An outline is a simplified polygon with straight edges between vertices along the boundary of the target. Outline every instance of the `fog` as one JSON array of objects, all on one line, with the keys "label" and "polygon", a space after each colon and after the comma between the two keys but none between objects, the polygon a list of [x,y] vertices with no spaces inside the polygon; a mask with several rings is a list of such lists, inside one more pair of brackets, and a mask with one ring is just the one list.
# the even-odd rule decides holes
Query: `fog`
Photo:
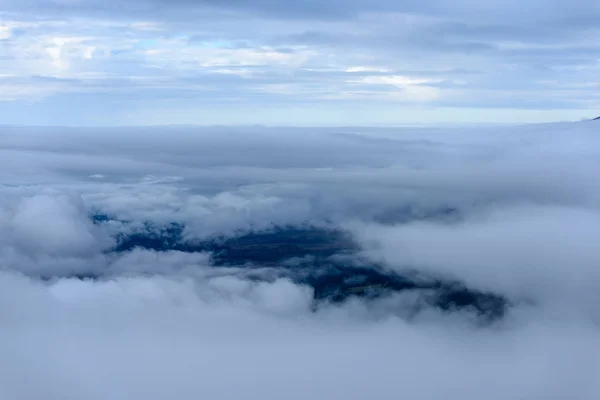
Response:
[{"label": "fog", "polygon": [[[487,128],[306,128],[226,127],[81,128],[0,128],[0,318],[0,398],[5,399],[304,399],[364,398],[457,399],[600,399],[600,257],[596,241],[600,234],[600,137],[600,121],[585,122]],[[472,311],[425,307],[409,317],[395,310],[415,302],[415,293],[401,293],[372,303],[358,298],[314,310],[312,287],[273,272],[279,265],[215,266],[210,250],[136,248],[114,251],[121,238],[167,229],[174,224],[182,227],[180,240],[192,243],[267,231],[280,227],[313,227],[341,229],[351,235],[359,250],[347,256],[357,264],[369,260],[397,273],[420,274],[457,281],[472,289],[504,296],[510,305],[502,318],[483,324]]]}]

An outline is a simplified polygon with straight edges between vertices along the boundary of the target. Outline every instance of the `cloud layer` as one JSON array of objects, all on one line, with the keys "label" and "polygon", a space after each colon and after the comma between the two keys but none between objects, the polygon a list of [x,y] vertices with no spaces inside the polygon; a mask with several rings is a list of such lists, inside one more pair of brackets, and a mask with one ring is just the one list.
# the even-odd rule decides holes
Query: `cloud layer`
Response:
[{"label": "cloud layer", "polygon": [[[4,325],[0,337],[0,397],[4,399],[156,399],[315,398],[409,397],[415,399],[597,399],[600,393],[596,377],[600,365],[599,262],[595,244],[600,218],[597,121],[504,128],[439,129],[163,128],[78,129],[4,128],[0,129],[0,314]],[[215,267],[210,252],[161,251],[139,248],[113,252],[119,237],[168,227],[181,223],[185,240],[198,241],[261,232],[275,227],[307,225],[342,229],[351,234],[361,251],[344,257],[364,266],[375,262],[390,271],[458,280],[474,290],[495,292],[512,302],[504,317],[484,325],[469,310],[457,311],[428,307],[409,317],[400,310],[418,300],[419,293],[401,293],[373,302],[358,299],[313,310],[313,290],[273,271],[273,265]]]},{"label": "cloud layer", "polygon": [[482,4],[468,0],[455,1],[451,7],[443,1],[304,1],[291,4],[285,1],[175,1],[141,0],[128,2],[88,1],[6,0],[0,6],[0,61],[0,105],[6,124],[71,125],[168,124],[176,123],[225,124],[315,125],[550,121],[596,117],[600,108],[598,97],[598,5],[590,0],[540,2],[493,1]]}]

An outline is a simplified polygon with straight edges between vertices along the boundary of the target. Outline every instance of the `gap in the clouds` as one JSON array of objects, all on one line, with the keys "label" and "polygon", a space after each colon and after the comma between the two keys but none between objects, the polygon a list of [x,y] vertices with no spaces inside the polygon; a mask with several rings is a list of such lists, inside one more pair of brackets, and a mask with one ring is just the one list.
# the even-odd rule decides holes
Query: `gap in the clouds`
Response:
[{"label": "gap in the clouds", "polygon": [[[185,224],[171,223],[160,225],[144,221],[141,228],[133,232],[117,234],[115,247],[109,252],[123,253],[138,249],[150,250],[160,252],[177,251],[187,253],[211,253],[210,264],[216,267],[241,267],[250,272],[257,271],[245,278],[261,281],[276,278],[288,278],[298,284],[310,286],[313,290],[316,310],[322,305],[340,305],[353,298],[368,302],[389,298],[399,293],[414,293],[420,297],[419,307],[427,306],[450,312],[458,310],[472,312],[481,317],[492,320],[503,317],[509,305],[509,301],[500,295],[467,288],[462,283],[442,280],[431,277],[427,278],[401,275],[373,262],[360,257],[360,249],[348,234],[338,229],[309,226],[283,226],[261,231],[247,231],[231,236],[217,236],[203,240],[185,240],[184,235]],[[117,221],[106,214],[95,214],[90,217],[96,225]],[[265,268],[274,273],[267,276],[262,273]],[[122,220],[117,222],[126,224],[131,222]]]},{"label": "gap in the clouds", "polygon": [[263,266],[274,266],[287,259],[303,257],[307,255],[318,257],[327,257],[342,251],[352,250],[356,246],[341,231],[312,228],[284,227],[276,227],[268,231],[261,232],[243,233],[232,237],[218,236],[205,240],[185,240],[183,236],[184,225],[173,223],[158,227],[145,223],[147,230],[126,235],[120,234],[114,251],[119,252],[129,251],[135,248],[140,248],[157,251],[179,251],[188,253],[199,252],[210,252],[212,264],[218,266],[231,266],[247,264],[259,264]]}]

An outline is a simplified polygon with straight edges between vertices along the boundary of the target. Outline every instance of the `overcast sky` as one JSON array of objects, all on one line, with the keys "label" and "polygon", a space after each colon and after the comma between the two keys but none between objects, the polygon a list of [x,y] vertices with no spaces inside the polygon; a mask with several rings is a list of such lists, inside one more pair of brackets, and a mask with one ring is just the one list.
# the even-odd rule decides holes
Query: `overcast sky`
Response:
[{"label": "overcast sky", "polygon": [[142,124],[238,124],[313,125],[456,123],[473,122],[530,122],[589,118],[600,115],[600,3],[593,0],[492,0],[488,1],[396,0],[168,0],[0,0],[0,124],[103,125]]}]

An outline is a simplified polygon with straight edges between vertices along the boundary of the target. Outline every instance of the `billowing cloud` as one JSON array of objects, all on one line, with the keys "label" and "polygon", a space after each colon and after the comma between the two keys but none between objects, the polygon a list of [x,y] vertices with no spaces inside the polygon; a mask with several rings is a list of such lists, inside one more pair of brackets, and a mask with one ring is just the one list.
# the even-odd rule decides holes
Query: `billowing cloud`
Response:
[{"label": "billowing cloud", "polygon": [[[384,397],[488,399],[555,398],[598,399],[600,389],[596,376],[600,364],[599,263],[596,246],[600,216],[598,121],[499,128],[302,128],[228,127],[96,128],[1,128],[0,135],[0,314],[4,325],[0,333],[0,397],[65,399],[262,398],[318,399]],[[404,277],[404,287],[378,299],[351,297],[337,303],[315,303],[317,292],[344,274],[357,286],[368,275]],[[463,303],[492,308],[501,301],[505,310],[489,319]],[[347,240],[329,232],[337,230],[349,236]]]}]

